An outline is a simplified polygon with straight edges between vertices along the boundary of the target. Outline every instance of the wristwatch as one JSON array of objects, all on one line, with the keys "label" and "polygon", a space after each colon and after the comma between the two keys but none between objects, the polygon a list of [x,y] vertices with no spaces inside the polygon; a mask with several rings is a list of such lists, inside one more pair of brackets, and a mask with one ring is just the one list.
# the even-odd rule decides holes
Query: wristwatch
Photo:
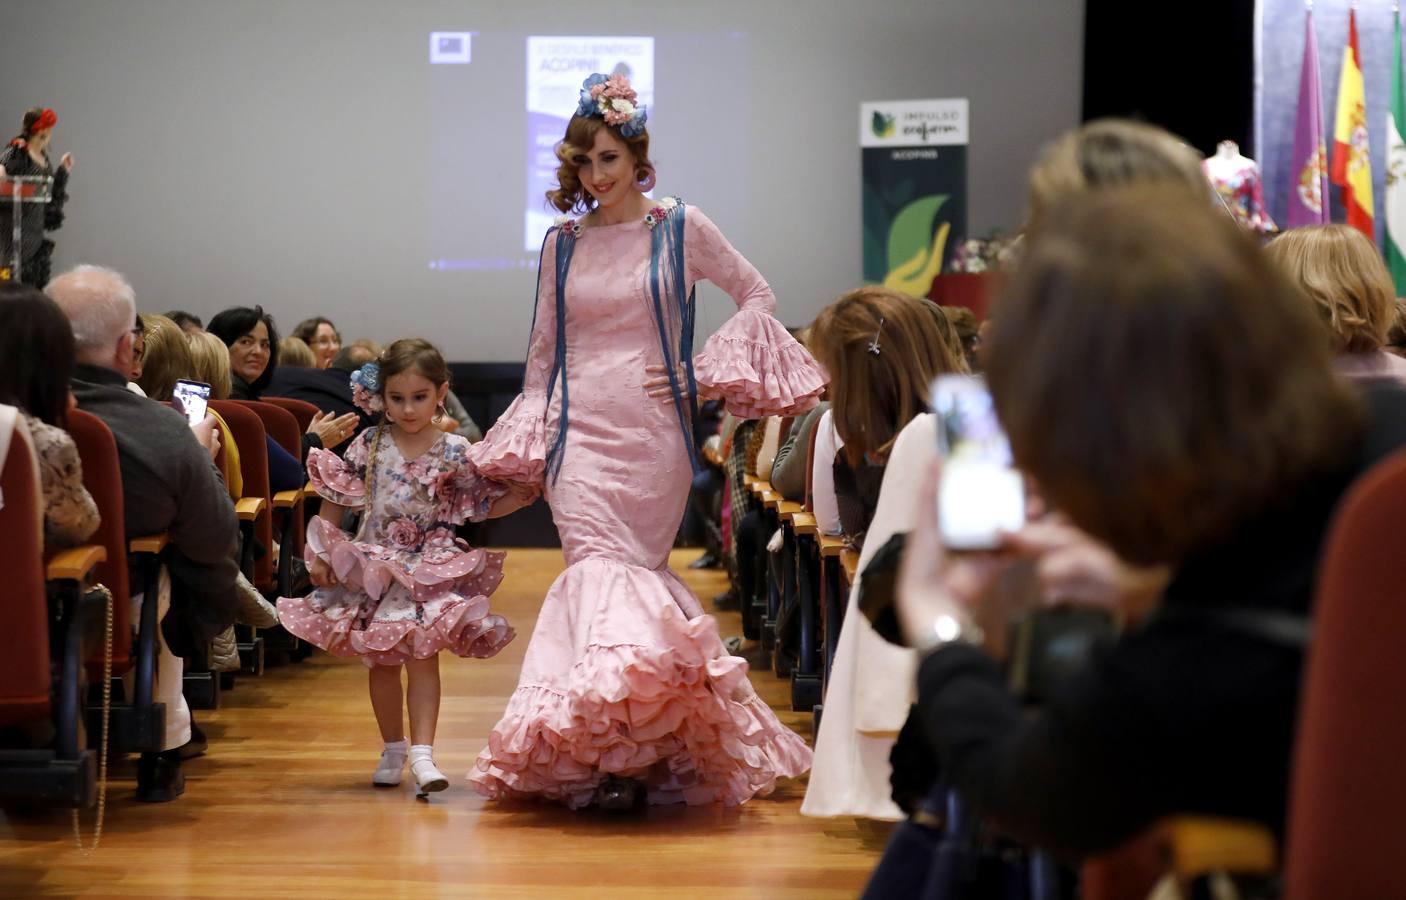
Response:
[{"label": "wristwatch", "polygon": [[921,631],[914,640],[914,648],[925,655],[943,646],[954,643],[965,643],[979,646],[984,643],[984,634],[982,629],[958,612],[943,612],[932,621],[927,628]]}]

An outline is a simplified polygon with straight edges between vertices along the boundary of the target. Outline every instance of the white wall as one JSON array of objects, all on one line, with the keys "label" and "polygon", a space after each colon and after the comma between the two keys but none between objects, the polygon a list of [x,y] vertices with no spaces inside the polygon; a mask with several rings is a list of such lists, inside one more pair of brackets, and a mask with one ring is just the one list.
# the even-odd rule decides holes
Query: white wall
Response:
[{"label": "white wall", "polygon": [[[971,98],[970,226],[974,234],[1019,222],[1026,169],[1042,144],[1079,120],[1083,0],[868,0],[728,0],[683,4],[660,0],[605,3],[341,0],[45,0],[0,28],[0,124],[14,132],[28,105],[52,105],[61,116],[54,147],[76,156],[67,225],[55,235],[59,269],[81,261],[111,264],[131,276],[144,312],[182,307],[207,317],[227,305],[263,303],[285,328],[314,312],[333,316],[347,338],[425,334],[459,361],[507,361],[521,358],[532,307],[531,271],[430,272],[434,88],[425,50],[431,30],[477,30],[476,62],[504,57],[510,39],[520,61],[503,67],[503,115],[490,126],[523,136],[522,34],[655,34],[658,102],[650,120],[661,189],[702,206],[773,283],[787,322],[800,324],[860,278],[858,105],[862,100],[960,96]],[[502,166],[504,189],[465,214],[465,228],[521,230],[522,153],[475,163]],[[711,331],[726,315],[729,303],[715,288],[705,294],[699,332]],[[730,41],[725,71],[709,62],[723,40]],[[716,91],[746,91],[736,113]]]}]

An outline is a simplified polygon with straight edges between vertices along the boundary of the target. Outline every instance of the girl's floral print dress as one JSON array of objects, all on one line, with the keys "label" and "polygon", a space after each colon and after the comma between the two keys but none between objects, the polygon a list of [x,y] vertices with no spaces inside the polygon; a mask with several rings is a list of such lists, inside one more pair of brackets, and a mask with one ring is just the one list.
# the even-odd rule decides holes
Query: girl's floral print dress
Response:
[{"label": "girl's floral print dress", "polygon": [[[327,450],[310,450],[307,469],[313,486],[326,501],[364,511],[358,532],[353,538],[320,516],[309,522],[304,556],[310,566],[318,557],[328,564],[339,582],[303,598],[280,598],[278,605],[282,625],[290,632],[334,654],[361,657],[367,665],[394,665],[430,657],[445,649],[461,657],[491,657],[511,640],[515,633],[502,616],[491,613],[488,598],[501,581],[504,553],[472,548],[454,536],[454,526],[468,519],[480,520],[501,489],[476,477],[467,461],[468,441],[461,436],[446,433],[414,460],[403,459],[389,429],[368,429],[347,448],[344,459]],[[368,478],[373,446],[375,469]]]}]

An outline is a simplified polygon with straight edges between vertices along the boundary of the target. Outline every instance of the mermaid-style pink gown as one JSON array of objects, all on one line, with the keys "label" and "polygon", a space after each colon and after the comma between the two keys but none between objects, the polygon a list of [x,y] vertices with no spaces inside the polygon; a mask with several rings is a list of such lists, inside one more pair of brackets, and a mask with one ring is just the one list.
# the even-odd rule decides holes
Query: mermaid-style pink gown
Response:
[{"label": "mermaid-style pink gown", "polygon": [[[567,566],[544,600],[516,690],[469,777],[479,791],[491,797],[545,797],[577,808],[591,802],[598,783],[608,774],[644,779],[650,803],[737,804],[772,790],[777,779],[807,772],[813,755],[800,737],[782,725],[749,684],[746,661],[726,654],[714,620],[666,563],[692,484],[689,455],[674,407],[645,395],[646,367],[664,362],[648,294],[649,226],[642,221],[585,228],[577,239],[567,282],[569,425],[559,479],[543,481],[548,438],[557,420],[560,390],[548,408],[546,390],[555,344],[555,235],[547,241],[523,393],[470,454],[480,473],[490,479],[542,484],[562,541]],[[725,397],[730,411],[750,416],[788,414],[814,406],[826,380],[822,369],[771,315],[776,299],[760,275],[696,208],[688,207],[685,223],[686,285],[706,278],[729,293],[740,308],[695,358],[700,391]]]}]

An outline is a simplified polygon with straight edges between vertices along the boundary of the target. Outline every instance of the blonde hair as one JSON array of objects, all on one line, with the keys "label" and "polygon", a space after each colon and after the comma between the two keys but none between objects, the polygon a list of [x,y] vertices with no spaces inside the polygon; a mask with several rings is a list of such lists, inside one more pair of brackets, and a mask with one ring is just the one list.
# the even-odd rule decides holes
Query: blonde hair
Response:
[{"label": "blonde hair", "polygon": [[955,354],[940,333],[935,317],[936,305],[882,286],[867,286],[849,292],[822,311],[810,328],[809,347],[831,376],[829,394],[835,428],[845,443],[844,452],[851,465],[858,465],[866,454],[886,460],[898,432],[927,405],[929,384],[936,375],[961,370]]},{"label": "blonde hair", "polygon": [[280,340],[279,349],[279,364],[292,367],[312,368],[316,366],[316,357],[308,344],[302,338],[295,336],[290,336]]},{"label": "blonde hair", "polygon": [[190,378],[195,372],[185,333],[173,320],[158,314],[142,314],[145,344],[142,373],[138,383],[149,398],[163,402],[170,400],[177,380]]},{"label": "blonde hair", "polygon": [[1331,347],[1339,354],[1377,351],[1383,347],[1396,317],[1396,301],[1391,277],[1374,243],[1356,229],[1343,225],[1321,225],[1294,229],[1284,233],[1268,246],[1269,257],[1316,305],[1320,316],[1331,333]]},{"label": "blonde hair", "polygon": [[1406,354],[1406,299],[1396,298],[1394,305],[1394,318],[1392,326],[1388,331],[1386,342],[1388,350],[1398,355]]},{"label": "blonde hair", "polygon": [[1066,133],[1046,148],[1030,173],[1026,230],[1035,233],[1051,211],[1070,198],[1089,190],[1151,182],[1185,188],[1187,194],[1210,204],[1213,198],[1209,182],[1202,171],[1200,155],[1167,130],[1130,120],[1100,119]]},{"label": "blonde hair", "polygon": [[228,348],[218,336],[206,331],[188,333],[187,338],[196,378],[211,385],[211,399],[220,400],[228,399],[231,391],[231,380]]}]

